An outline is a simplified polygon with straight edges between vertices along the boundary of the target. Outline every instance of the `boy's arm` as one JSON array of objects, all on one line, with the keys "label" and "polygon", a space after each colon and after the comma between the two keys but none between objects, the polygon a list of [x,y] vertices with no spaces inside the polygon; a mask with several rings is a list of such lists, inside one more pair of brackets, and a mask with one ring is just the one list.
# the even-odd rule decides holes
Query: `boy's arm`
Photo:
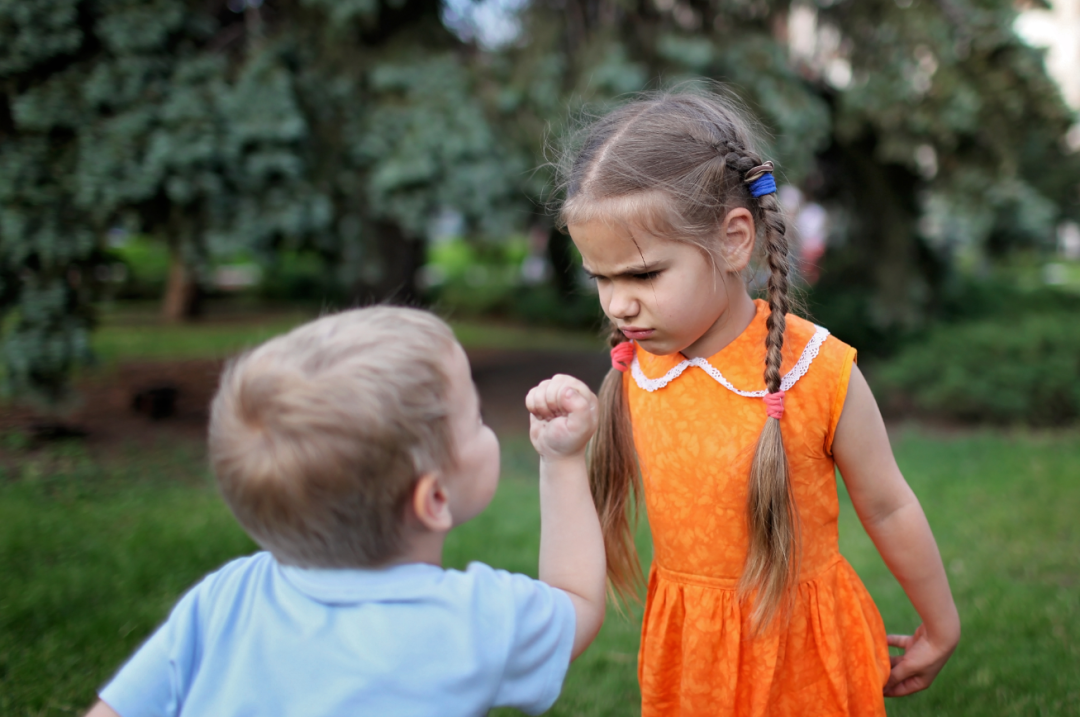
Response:
[{"label": "boy's arm", "polygon": [[581,381],[566,375],[557,375],[531,390],[525,402],[531,414],[530,436],[540,458],[541,539],[539,565],[539,576],[542,581],[567,593],[576,609],[576,630],[571,660],[581,654],[597,635],[604,618],[606,593],[606,564],[602,533],[589,485],[584,449],[597,427],[597,401],[595,395]]},{"label": "boy's arm", "polygon": [[101,700],[98,701],[83,717],[121,717],[108,704]]},{"label": "boy's arm", "polygon": [[893,668],[884,694],[891,696],[901,696],[927,688],[954,650],[960,636],[960,621],[937,546],[921,505],[897,466],[880,412],[868,385],[857,367],[853,367],[847,395],[833,443],[833,453],[858,516],[888,567],[905,591],[924,623],[913,636],[889,635],[889,644],[906,650],[902,657],[893,657]]}]

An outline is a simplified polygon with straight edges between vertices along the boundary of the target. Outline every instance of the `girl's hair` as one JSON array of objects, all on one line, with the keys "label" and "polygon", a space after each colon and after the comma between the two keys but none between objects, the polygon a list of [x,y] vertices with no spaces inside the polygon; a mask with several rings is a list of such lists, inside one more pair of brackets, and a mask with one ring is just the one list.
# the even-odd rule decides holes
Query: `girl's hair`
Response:
[{"label": "girl's hair", "polygon": [[[695,245],[720,268],[726,267],[726,249],[717,233],[730,208],[743,207],[751,211],[763,240],[763,253],[769,269],[767,334],[764,376],[768,392],[779,392],[786,315],[789,309],[788,252],[783,211],[775,194],[752,198],[746,183],[748,171],[764,163],[756,150],[750,123],[732,99],[717,94],[658,93],[623,105],[582,130],[575,150],[567,153],[560,169],[564,200],[558,216],[562,225],[585,223],[594,219],[615,219],[648,234]],[[747,511],[750,543],[738,590],[740,599],[753,600],[753,624],[763,629],[791,597],[797,574],[800,548],[798,521],[778,419],[768,417],[756,448],[750,474]],[[589,468],[592,490],[603,525],[611,585],[622,597],[632,597],[642,578],[628,512],[636,503],[640,483],[622,374],[612,368],[601,387],[601,424],[593,443]],[[620,332],[612,330],[612,345],[626,340]]]}]

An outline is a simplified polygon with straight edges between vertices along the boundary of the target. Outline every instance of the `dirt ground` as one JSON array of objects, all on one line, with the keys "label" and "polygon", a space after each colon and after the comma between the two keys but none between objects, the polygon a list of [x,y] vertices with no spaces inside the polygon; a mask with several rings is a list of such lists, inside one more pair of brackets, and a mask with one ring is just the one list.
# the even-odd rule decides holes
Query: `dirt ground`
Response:
[{"label": "dirt ground", "polygon": [[[35,444],[61,438],[77,438],[94,454],[109,453],[135,444],[160,445],[162,441],[203,442],[210,403],[223,365],[217,360],[127,362],[107,371],[99,372],[77,383],[77,402],[61,414],[52,414],[24,406],[0,406],[0,434],[21,434]],[[597,390],[610,364],[604,352],[477,350],[470,353],[474,379],[480,393],[485,420],[503,437],[528,431],[528,418],[523,397],[534,384],[556,373],[567,373],[580,378]]]}]

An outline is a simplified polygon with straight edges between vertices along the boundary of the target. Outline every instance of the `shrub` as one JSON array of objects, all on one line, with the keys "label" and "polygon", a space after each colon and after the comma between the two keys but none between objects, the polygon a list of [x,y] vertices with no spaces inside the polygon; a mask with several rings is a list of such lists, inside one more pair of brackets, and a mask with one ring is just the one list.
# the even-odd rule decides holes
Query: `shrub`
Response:
[{"label": "shrub", "polygon": [[143,235],[132,235],[121,244],[110,249],[110,256],[126,267],[126,277],[118,288],[117,299],[160,299],[164,293],[170,264],[169,250],[165,243]]},{"label": "shrub", "polygon": [[903,349],[891,360],[881,366],[874,376],[888,407],[912,407],[919,412],[962,421],[1000,424],[1059,425],[1075,421],[1080,415],[1080,324],[1075,313],[1056,312],[985,320],[957,325],[942,325],[929,332],[924,339]]},{"label": "shrub", "polygon": [[864,287],[823,282],[803,290],[805,310],[800,314],[827,328],[835,335],[858,349],[862,358],[882,359],[895,356],[906,347],[924,342],[928,332],[941,323],[962,324],[992,319],[1021,321],[1030,315],[1071,312],[1080,317],[1080,293],[1061,288],[1045,286],[1029,287],[1007,275],[988,279],[956,276],[936,291],[923,309],[922,319],[907,327],[883,324],[877,318],[872,298]]},{"label": "shrub", "polygon": [[445,240],[434,244],[429,248],[428,263],[421,272],[421,283],[427,287],[426,299],[444,313],[456,317],[495,317],[537,325],[584,329],[595,329],[602,325],[602,313],[594,292],[582,288],[568,296],[562,296],[549,278],[525,276],[525,263],[530,254],[527,240],[518,236],[501,242],[480,242],[461,239]]}]

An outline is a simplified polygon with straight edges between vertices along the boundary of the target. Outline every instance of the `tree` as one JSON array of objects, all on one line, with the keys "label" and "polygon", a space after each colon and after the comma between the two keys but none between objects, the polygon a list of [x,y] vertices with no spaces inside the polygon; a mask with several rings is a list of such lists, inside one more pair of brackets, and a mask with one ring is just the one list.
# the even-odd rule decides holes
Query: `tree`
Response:
[{"label": "tree", "polygon": [[[172,306],[180,314],[189,306],[191,281],[212,258],[242,249],[272,258],[283,249],[310,249],[324,257],[354,300],[415,297],[414,270],[423,262],[425,225],[443,207],[461,211],[470,233],[497,236],[536,220],[552,183],[544,165],[545,139],[565,132],[567,117],[583,106],[599,107],[657,83],[704,77],[725,81],[763,122],[784,179],[807,189],[845,222],[844,242],[828,255],[819,294],[847,295],[856,323],[890,335],[932,317],[947,283],[951,257],[966,246],[999,253],[1045,240],[1060,217],[1073,214],[1080,160],[1059,141],[1073,118],[1045,73],[1041,56],[1014,36],[1012,0],[899,0],[883,3],[765,0],[535,0],[521,9],[521,36],[503,49],[480,48],[455,37],[440,20],[440,0],[148,0],[60,0],[47,4],[0,1],[0,311],[7,383],[58,397],[72,366],[87,355],[95,265],[105,230],[120,225],[159,237],[177,257]],[[568,264],[566,237],[556,234],[551,254]]]},{"label": "tree", "polygon": [[7,316],[3,348],[9,388],[60,397],[72,366],[86,357],[96,263],[106,229],[119,225],[160,238],[175,256],[166,307],[175,319],[191,310],[196,278],[209,259],[241,249],[271,254],[284,247],[313,249],[325,257],[356,301],[414,296],[414,271],[423,261],[423,236],[428,218],[440,207],[457,207],[473,227],[493,228],[514,214],[514,180],[524,163],[498,142],[474,93],[468,50],[440,23],[436,0],[286,0],[266,6],[252,0],[207,3],[185,0],[69,0],[45,5],[0,0],[0,314]]},{"label": "tree", "polygon": [[1074,119],[1046,72],[1039,52],[1023,44],[1011,29],[1017,13],[1012,0],[899,0],[895,2],[720,0],[536,0],[524,10],[522,39],[508,51],[503,93],[513,98],[529,134],[537,137],[544,120],[564,114],[564,106],[589,101],[601,107],[623,94],[699,76],[723,81],[750,107],[771,135],[769,154],[777,160],[785,180],[805,188],[843,220],[843,243],[828,255],[820,294],[850,295],[859,324],[890,335],[922,324],[940,302],[953,256],[962,245],[988,251],[1047,241],[1060,217],[1077,213],[1074,199],[1080,174],[1080,161],[1061,141]]}]

